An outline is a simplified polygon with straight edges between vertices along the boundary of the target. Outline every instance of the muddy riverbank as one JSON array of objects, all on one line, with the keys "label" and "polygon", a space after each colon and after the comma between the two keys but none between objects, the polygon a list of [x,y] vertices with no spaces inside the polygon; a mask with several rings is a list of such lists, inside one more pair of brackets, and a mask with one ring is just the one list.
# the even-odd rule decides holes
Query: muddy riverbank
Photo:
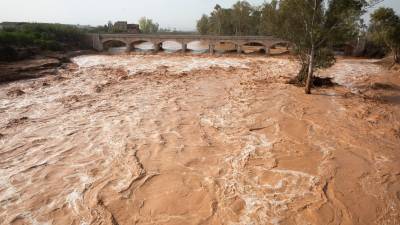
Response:
[{"label": "muddy riverbank", "polygon": [[241,224],[285,225],[292,224],[400,224],[400,198],[400,73],[387,71],[372,61],[341,58],[334,67],[317,73],[331,78],[343,86],[316,89],[313,95],[304,95],[304,90],[287,83],[299,70],[299,64],[289,56],[269,57],[249,56],[117,55],[90,55],[72,58],[74,63],[59,69],[53,74],[36,79],[1,84],[0,91],[0,221],[4,224]]},{"label": "muddy riverbank", "polygon": [[6,62],[4,61],[0,61],[0,84],[3,83],[21,80],[28,79],[33,79],[45,76],[57,74],[58,69],[61,67],[67,67],[67,64],[71,63],[71,58],[81,55],[94,54],[96,51],[88,50],[79,50],[81,51],[61,52],[43,52],[27,58],[23,60],[19,60]]}]

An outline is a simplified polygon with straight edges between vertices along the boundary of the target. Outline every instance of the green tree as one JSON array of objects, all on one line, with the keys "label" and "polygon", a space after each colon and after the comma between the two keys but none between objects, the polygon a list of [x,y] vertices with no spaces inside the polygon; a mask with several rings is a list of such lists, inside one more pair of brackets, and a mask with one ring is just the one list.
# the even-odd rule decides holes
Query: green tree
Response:
[{"label": "green tree", "polygon": [[221,35],[222,33],[223,12],[223,10],[221,6],[217,4],[214,8],[214,9],[211,13],[209,21],[209,31],[214,34]]},{"label": "green tree", "polygon": [[249,34],[251,29],[251,24],[252,20],[251,18],[252,6],[246,1],[238,1],[237,3],[233,5],[232,10],[232,20],[234,28],[234,33],[239,36]]},{"label": "green tree", "polygon": [[277,33],[278,17],[278,2],[277,0],[273,0],[269,3],[264,3],[264,4],[261,9],[261,14],[259,31],[258,33],[262,35],[271,35]]},{"label": "green tree", "polygon": [[281,0],[279,4],[278,14],[280,19],[277,23],[278,29],[277,34],[284,39],[292,42],[295,46],[295,51],[299,58],[302,66],[297,78],[298,81],[305,84],[305,93],[310,94],[312,85],[313,75],[315,68],[323,68],[328,67],[334,64],[334,57],[331,48],[332,44],[339,39],[345,39],[355,34],[349,27],[356,26],[355,21],[359,21],[364,10],[370,3],[365,0]]},{"label": "green tree", "polygon": [[204,35],[209,33],[209,19],[207,15],[203,15],[199,21],[198,19],[197,25],[197,29],[200,34]]},{"label": "green tree", "polygon": [[232,21],[233,21],[233,10],[231,9],[222,9],[221,12],[221,35],[232,35],[236,32],[235,31]]},{"label": "green tree", "polygon": [[247,34],[244,35],[258,35],[261,33],[262,27],[262,22],[261,24],[262,18],[262,7],[252,7],[249,24],[249,30]]},{"label": "green tree", "polygon": [[255,35],[260,33],[261,25],[260,21],[261,19],[262,12],[261,8],[255,8],[251,6],[248,2],[244,1],[239,1],[230,8],[223,8],[217,4],[212,11],[209,16],[203,15],[200,19],[197,24],[198,32],[204,34],[204,33],[218,35]]},{"label": "green tree", "polygon": [[385,46],[392,51],[394,63],[400,63],[400,17],[396,14],[394,10],[390,8],[383,8],[383,7],[376,10],[371,16],[370,30],[373,39],[376,43],[385,45]]},{"label": "green tree", "polygon": [[225,9],[221,7],[221,6],[217,4],[214,8],[209,17],[208,24],[208,33],[216,35],[231,35],[235,32],[234,31],[232,24],[232,10],[230,9]]},{"label": "green tree", "polygon": [[159,29],[159,25],[158,23],[154,23],[152,20],[145,17],[142,17],[139,21],[139,26],[142,32],[146,34],[153,33],[157,33]]},{"label": "green tree", "polygon": [[38,47],[44,50],[58,50],[69,49],[72,47],[84,47],[82,44],[82,40],[85,30],[79,28],[75,26],[58,24],[32,23],[25,23],[27,24],[20,25],[12,29],[0,30],[0,49],[5,47],[9,49],[17,47]]},{"label": "green tree", "polygon": [[297,82],[306,86],[305,91],[307,94],[311,93],[311,85],[313,78],[313,73],[316,68],[324,68],[333,65],[335,61],[332,49],[336,45],[342,45],[351,40],[355,40],[361,32],[362,22],[361,16],[365,12],[367,7],[374,3],[382,0],[273,0],[269,3],[265,3],[259,8],[252,7],[247,1],[239,1],[233,5],[231,9],[224,9],[220,5],[216,5],[208,18],[208,23],[205,23],[205,15],[198,23],[198,30],[204,32],[208,26],[207,32],[216,35],[252,35],[257,34],[277,36],[294,44],[294,51],[298,57],[301,63],[301,68],[297,77]]}]

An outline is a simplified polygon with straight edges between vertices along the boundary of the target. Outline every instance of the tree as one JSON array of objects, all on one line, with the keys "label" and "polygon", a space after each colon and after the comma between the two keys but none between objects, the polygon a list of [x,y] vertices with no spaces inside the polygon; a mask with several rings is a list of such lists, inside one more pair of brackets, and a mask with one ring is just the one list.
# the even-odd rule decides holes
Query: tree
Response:
[{"label": "tree", "polygon": [[108,21],[107,28],[108,28],[108,32],[111,32],[109,33],[113,32],[113,25],[112,21]]},{"label": "tree", "polygon": [[146,34],[153,33],[157,33],[159,29],[159,25],[158,23],[154,23],[152,20],[145,17],[142,17],[139,21],[139,26],[141,31]]},{"label": "tree", "polygon": [[277,34],[284,39],[293,43],[295,47],[295,51],[300,60],[302,66],[297,78],[299,82],[305,84],[305,93],[310,95],[313,78],[314,68],[323,68],[328,67],[334,64],[334,57],[331,48],[332,44],[339,39],[347,38],[354,35],[353,29],[348,27],[357,26],[355,22],[361,20],[361,16],[365,9],[370,3],[365,0],[281,0],[279,6],[278,12],[280,20],[276,26],[280,27]]},{"label": "tree", "polygon": [[217,35],[232,35],[233,33],[232,22],[232,10],[230,9],[225,9],[221,7],[221,6],[217,4],[214,8],[213,12],[211,12],[209,19],[209,33]]},{"label": "tree", "polygon": [[250,24],[251,26],[251,16],[252,8],[250,4],[246,1],[238,1],[237,3],[233,5],[232,12],[232,20],[235,31],[235,35],[241,35],[248,34],[251,29]]},{"label": "tree", "polygon": [[261,33],[262,23],[261,24],[262,18],[262,8],[261,6],[259,7],[252,7],[251,14],[250,13],[249,29],[248,33],[245,35],[258,35]]},{"label": "tree", "polygon": [[277,0],[273,0],[269,3],[264,3],[264,4],[261,9],[260,27],[258,33],[262,35],[271,35],[277,33],[278,10],[277,5],[278,7],[278,2]]},{"label": "tree", "polygon": [[250,5],[247,1],[239,1],[230,8],[223,8],[217,4],[212,11],[209,16],[203,15],[198,22],[197,25],[198,32],[202,34],[227,35],[256,35],[260,33],[261,27],[261,23],[260,23],[262,12],[261,8],[255,8]]},{"label": "tree", "polygon": [[370,31],[373,39],[376,43],[384,45],[392,51],[394,63],[400,63],[400,17],[396,14],[394,10],[390,8],[383,8],[383,7],[376,10],[371,16]]},{"label": "tree", "polygon": [[311,86],[315,68],[325,68],[333,65],[335,61],[332,49],[336,45],[342,45],[351,40],[355,40],[358,36],[361,30],[362,21],[361,16],[365,12],[367,7],[374,3],[383,0],[273,0],[269,3],[264,3],[263,7],[257,8],[253,7],[246,1],[239,1],[233,5],[231,9],[224,9],[220,5],[216,5],[208,18],[208,27],[205,24],[205,18],[201,18],[201,26],[203,33],[206,26],[208,33],[219,35],[252,35],[257,34],[277,36],[294,44],[294,51],[298,57],[301,64],[301,68],[296,78],[296,82],[305,86],[305,91],[307,94],[311,93]]},{"label": "tree", "polygon": [[207,15],[203,15],[199,21],[198,19],[197,25],[197,29],[199,33],[203,35],[208,34],[209,30],[209,19]]}]

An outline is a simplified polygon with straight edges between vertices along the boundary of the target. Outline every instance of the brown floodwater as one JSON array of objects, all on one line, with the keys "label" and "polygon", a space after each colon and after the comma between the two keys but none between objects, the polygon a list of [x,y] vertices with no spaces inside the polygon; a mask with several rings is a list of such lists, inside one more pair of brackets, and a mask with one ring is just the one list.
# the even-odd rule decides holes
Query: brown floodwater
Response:
[{"label": "brown floodwater", "polygon": [[308,224],[400,225],[400,107],[398,103],[384,100],[399,97],[400,73],[387,71],[371,60],[341,58],[334,67],[317,73],[332,78],[342,86],[315,89],[312,95],[305,95],[303,89],[286,83],[299,69],[298,63],[291,57],[234,56],[131,55],[87,55],[74,58],[75,64],[59,70],[56,74],[33,80],[18,81],[0,86],[0,224],[181,224],[273,225]]}]

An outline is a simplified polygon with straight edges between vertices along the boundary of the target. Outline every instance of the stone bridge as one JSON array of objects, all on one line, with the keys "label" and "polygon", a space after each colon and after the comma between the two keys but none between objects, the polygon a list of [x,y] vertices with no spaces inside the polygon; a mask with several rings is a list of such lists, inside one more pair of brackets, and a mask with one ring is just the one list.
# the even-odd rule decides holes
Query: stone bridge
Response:
[{"label": "stone bridge", "polygon": [[235,45],[238,53],[242,53],[242,49],[244,45],[256,45],[261,46],[262,50],[264,50],[266,54],[269,54],[270,48],[277,44],[284,44],[289,45],[289,42],[270,36],[219,36],[197,35],[172,35],[150,34],[152,35],[144,34],[91,34],[91,43],[94,49],[100,51],[104,51],[104,45],[108,42],[114,41],[121,42],[127,47],[127,51],[130,51],[134,46],[136,44],[144,42],[148,42],[152,43],[156,52],[160,50],[163,42],[169,41],[173,41],[181,44],[183,53],[187,50],[188,43],[198,41],[208,44],[210,53],[214,54],[215,46],[220,43],[231,43]]}]

